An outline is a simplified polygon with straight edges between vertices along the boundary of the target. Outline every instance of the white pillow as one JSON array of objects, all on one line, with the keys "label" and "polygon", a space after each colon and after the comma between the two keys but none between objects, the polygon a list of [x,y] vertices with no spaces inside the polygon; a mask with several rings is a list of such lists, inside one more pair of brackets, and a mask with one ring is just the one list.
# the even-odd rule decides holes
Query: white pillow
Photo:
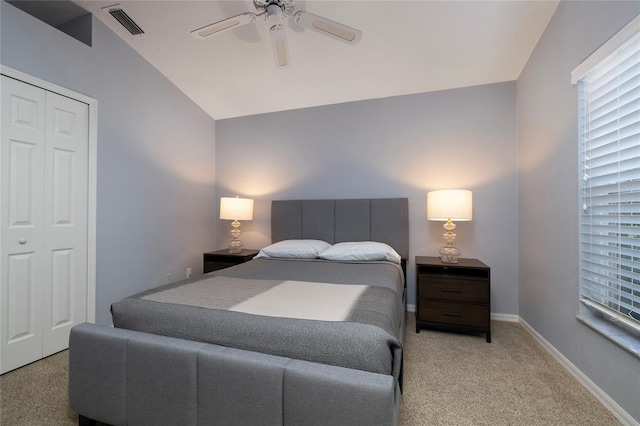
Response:
[{"label": "white pillow", "polygon": [[321,240],[304,240],[284,240],[270,245],[260,250],[256,258],[264,257],[269,258],[284,258],[307,259],[316,259],[321,251],[332,246],[328,243]]},{"label": "white pillow", "polygon": [[328,260],[370,261],[381,260],[385,260],[397,263],[400,263],[401,259],[400,255],[391,247],[384,243],[369,241],[363,241],[361,242],[349,242],[337,243],[326,249],[319,254],[320,258]]}]

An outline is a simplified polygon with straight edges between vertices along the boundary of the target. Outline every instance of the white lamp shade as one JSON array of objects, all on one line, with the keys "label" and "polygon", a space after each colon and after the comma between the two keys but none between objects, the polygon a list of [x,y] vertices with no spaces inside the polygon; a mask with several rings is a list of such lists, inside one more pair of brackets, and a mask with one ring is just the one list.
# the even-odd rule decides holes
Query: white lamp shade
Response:
[{"label": "white lamp shade", "polygon": [[252,220],[253,216],[253,207],[254,201],[250,199],[235,197],[221,197],[220,204],[220,219],[233,220]]},{"label": "white lamp shade", "polygon": [[468,221],[472,220],[472,192],[468,190],[439,190],[427,192],[427,215],[429,220],[440,221],[446,221],[450,219],[453,221]]}]

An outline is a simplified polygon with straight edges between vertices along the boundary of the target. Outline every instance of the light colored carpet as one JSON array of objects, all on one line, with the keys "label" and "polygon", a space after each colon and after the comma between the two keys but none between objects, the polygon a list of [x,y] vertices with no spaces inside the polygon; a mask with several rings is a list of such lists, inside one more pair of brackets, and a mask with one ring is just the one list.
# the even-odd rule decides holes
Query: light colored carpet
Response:
[{"label": "light colored carpet", "polygon": [[68,406],[67,388],[68,372],[68,351],[64,351],[0,376],[0,426],[6,426],[77,425],[77,416]]},{"label": "light colored carpet", "polygon": [[[405,376],[400,425],[602,425],[616,425],[620,423],[518,324],[502,322],[492,322],[492,344],[486,343],[484,337],[462,335],[423,330],[416,335],[413,314],[409,313],[405,344]],[[0,377],[0,426],[77,425],[77,417],[68,406],[67,395],[68,355],[66,351],[6,374]]]},{"label": "light colored carpet", "polygon": [[401,408],[401,425],[619,425],[614,416],[537,342],[520,324],[492,320],[492,343],[486,343],[484,336],[480,337],[423,330],[416,335],[414,317],[410,314],[405,337],[405,386]]}]

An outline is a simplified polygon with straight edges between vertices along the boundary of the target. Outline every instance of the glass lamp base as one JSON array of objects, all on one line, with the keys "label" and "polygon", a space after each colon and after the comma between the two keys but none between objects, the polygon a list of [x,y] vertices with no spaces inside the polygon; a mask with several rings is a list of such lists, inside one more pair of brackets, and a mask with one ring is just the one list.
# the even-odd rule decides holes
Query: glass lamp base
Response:
[{"label": "glass lamp base", "polygon": [[446,263],[453,264],[458,263],[458,258],[461,254],[461,250],[453,246],[453,241],[455,240],[456,234],[452,232],[455,230],[456,226],[451,220],[449,217],[443,226],[445,230],[444,237],[447,244],[439,250],[441,262]]},{"label": "glass lamp base", "polygon": [[240,240],[236,239],[235,239],[230,242],[228,246],[229,250],[229,253],[240,253],[243,245]]},{"label": "glass lamp base", "polygon": [[235,219],[232,223],[232,229],[230,233],[233,237],[231,242],[228,245],[230,253],[240,253],[243,245],[239,239],[240,231],[239,226],[240,228],[240,222]]},{"label": "glass lamp base", "polygon": [[455,247],[447,245],[443,247],[439,250],[441,262],[446,263],[455,264],[459,262],[457,258],[461,255],[461,250]]}]

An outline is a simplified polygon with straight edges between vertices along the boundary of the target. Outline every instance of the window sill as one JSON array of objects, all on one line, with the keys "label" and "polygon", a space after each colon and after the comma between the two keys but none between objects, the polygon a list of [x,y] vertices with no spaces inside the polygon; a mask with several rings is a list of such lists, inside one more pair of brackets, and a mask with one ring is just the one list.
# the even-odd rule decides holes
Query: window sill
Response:
[{"label": "window sill", "polygon": [[601,334],[621,347],[637,357],[640,358],[640,337],[630,331],[628,331],[614,324],[600,315],[584,309],[576,318],[581,322],[595,331]]}]

